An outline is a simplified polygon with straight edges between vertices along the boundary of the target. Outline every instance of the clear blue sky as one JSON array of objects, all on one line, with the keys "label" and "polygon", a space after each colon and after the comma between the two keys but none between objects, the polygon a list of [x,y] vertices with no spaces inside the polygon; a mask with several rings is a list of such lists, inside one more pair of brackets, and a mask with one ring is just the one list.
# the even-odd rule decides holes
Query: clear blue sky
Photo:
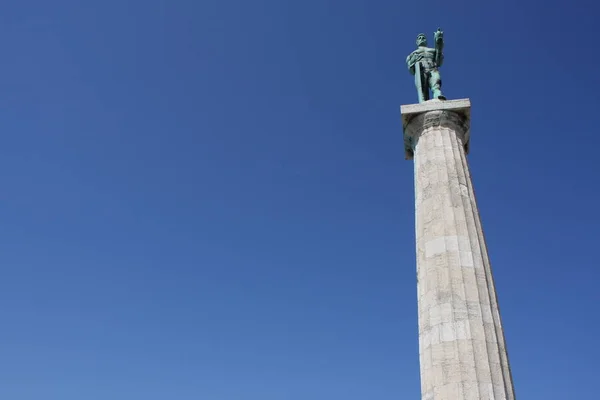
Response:
[{"label": "clear blue sky", "polygon": [[416,93],[404,63],[418,33],[445,30],[446,63],[442,71],[446,97],[472,99],[471,167],[496,278],[517,393],[523,399],[559,400],[597,397],[600,321],[599,265],[600,221],[598,106],[598,7],[589,2],[483,1],[429,2],[430,10],[420,11],[421,2],[349,0],[40,1],[5,1],[0,7],[0,191],[0,398],[10,400],[309,400],[419,399],[412,161],[404,161],[399,105],[416,102]]}]

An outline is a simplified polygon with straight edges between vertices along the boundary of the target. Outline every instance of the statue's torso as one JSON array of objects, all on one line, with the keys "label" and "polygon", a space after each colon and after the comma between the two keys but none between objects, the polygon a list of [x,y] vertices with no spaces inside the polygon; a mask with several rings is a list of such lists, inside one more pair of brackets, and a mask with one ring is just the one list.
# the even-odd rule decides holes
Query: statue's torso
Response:
[{"label": "statue's torso", "polygon": [[423,47],[419,47],[414,51],[410,54],[409,59],[410,64],[414,65],[417,62],[421,62],[421,65],[427,70],[431,69],[436,67],[435,61],[435,57],[436,51],[434,48]]}]

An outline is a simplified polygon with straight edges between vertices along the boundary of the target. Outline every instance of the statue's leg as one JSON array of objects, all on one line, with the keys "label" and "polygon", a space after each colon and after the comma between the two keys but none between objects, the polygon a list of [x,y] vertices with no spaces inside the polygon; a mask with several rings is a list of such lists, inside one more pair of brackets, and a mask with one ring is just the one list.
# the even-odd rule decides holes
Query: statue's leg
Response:
[{"label": "statue's leg", "polygon": [[442,83],[440,74],[437,69],[430,70],[429,81],[429,85],[431,89],[432,93],[432,97],[435,99],[446,100],[442,93],[441,89]]}]

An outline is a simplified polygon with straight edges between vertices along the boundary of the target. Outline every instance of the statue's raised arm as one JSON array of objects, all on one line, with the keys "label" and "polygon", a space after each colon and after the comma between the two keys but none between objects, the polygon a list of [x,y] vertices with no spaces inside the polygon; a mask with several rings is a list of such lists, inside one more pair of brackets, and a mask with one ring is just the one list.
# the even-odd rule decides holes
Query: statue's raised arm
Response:
[{"label": "statue's raised arm", "polygon": [[443,32],[440,27],[434,34],[435,52],[435,62],[437,67],[441,67],[443,63],[443,46],[444,48]]}]

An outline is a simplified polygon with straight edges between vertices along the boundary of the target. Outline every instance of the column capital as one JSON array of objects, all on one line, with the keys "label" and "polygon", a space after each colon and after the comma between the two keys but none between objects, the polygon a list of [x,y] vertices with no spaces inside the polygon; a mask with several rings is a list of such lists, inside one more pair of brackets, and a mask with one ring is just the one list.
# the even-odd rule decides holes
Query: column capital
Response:
[{"label": "column capital", "polygon": [[400,109],[404,134],[405,159],[412,160],[414,155],[414,148],[421,133],[426,129],[433,126],[448,125],[452,126],[456,131],[461,133],[464,147],[466,155],[469,151],[470,133],[470,99],[448,100],[439,100],[435,99],[416,104],[402,105]]}]

